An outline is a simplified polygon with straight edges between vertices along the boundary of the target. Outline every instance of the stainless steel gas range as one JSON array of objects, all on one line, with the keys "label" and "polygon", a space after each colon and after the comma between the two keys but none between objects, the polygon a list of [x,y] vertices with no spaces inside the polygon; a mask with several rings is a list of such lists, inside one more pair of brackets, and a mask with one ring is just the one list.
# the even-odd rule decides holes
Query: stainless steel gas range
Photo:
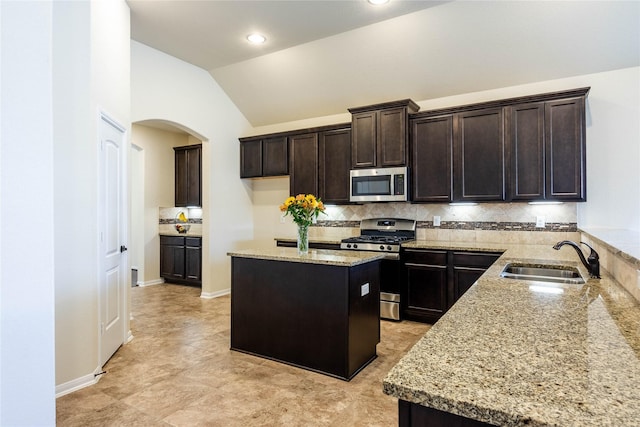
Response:
[{"label": "stainless steel gas range", "polygon": [[393,218],[372,218],[362,220],[360,226],[360,236],[343,239],[340,247],[344,250],[356,250],[382,252],[386,254],[381,264],[380,303],[380,315],[382,319],[400,320],[401,288],[400,284],[401,280],[400,249],[401,243],[415,240],[416,232],[416,220]]}]

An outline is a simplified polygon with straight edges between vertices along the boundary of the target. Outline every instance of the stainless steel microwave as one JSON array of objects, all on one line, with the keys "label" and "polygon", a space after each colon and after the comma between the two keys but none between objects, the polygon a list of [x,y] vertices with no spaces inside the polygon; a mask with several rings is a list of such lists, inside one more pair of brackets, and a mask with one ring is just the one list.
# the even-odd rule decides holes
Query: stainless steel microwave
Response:
[{"label": "stainless steel microwave", "polygon": [[408,171],[407,167],[394,167],[390,168],[356,169],[350,171],[350,202],[378,202],[401,201],[408,201],[408,196],[407,191]]}]

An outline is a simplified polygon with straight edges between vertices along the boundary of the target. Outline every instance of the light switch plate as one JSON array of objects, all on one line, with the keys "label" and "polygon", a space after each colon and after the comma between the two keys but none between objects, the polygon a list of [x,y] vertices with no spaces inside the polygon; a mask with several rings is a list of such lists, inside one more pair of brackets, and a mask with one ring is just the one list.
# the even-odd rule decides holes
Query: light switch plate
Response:
[{"label": "light switch plate", "polygon": [[370,290],[370,285],[368,282],[362,285],[361,286],[361,296],[365,296],[365,295],[369,294]]},{"label": "light switch plate", "polygon": [[433,216],[433,226],[435,227],[439,227],[441,224],[441,217],[439,216]]},{"label": "light switch plate", "polygon": [[543,216],[537,216],[536,219],[536,227],[539,228],[544,228],[546,225],[545,217]]}]

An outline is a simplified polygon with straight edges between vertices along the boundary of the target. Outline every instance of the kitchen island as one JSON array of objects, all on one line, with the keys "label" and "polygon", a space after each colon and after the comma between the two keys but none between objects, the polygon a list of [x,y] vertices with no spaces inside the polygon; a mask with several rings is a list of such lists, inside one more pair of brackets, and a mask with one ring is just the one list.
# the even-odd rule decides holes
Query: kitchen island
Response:
[{"label": "kitchen island", "polygon": [[500,273],[508,262],[522,262],[571,265],[578,268],[583,278],[588,279],[588,273],[570,248],[554,251],[550,246],[436,242],[416,241],[406,246],[441,249],[505,251],[498,260],[391,370],[383,382],[383,392],[399,399],[400,426],[458,425],[463,426],[497,425],[508,426],[637,426],[640,418],[640,305],[604,271],[601,279],[590,279],[584,284],[549,285],[530,281],[501,278]]},{"label": "kitchen island", "polygon": [[382,254],[366,252],[344,252],[328,250],[310,250],[307,255],[299,255],[296,248],[244,249],[227,253],[232,257],[231,300],[231,349],[271,359],[347,380],[352,378],[376,357],[376,347],[380,340],[379,309],[379,271]]}]

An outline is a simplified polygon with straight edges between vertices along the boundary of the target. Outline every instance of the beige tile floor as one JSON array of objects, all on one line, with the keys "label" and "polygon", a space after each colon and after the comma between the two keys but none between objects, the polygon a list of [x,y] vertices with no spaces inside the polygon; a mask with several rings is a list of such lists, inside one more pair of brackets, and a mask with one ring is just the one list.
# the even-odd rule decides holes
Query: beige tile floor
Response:
[{"label": "beige tile floor", "polygon": [[200,299],[200,289],[184,286],[166,284],[132,289],[132,341],[120,348],[105,366],[106,372],[98,383],[57,399],[57,426],[397,426],[397,400],[383,394],[381,382],[388,371],[428,329],[429,325],[410,322],[381,321],[381,342],[377,348],[378,357],[352,380],[348,382],[283,364],[229,350],[230,314],[230,298]]}]

